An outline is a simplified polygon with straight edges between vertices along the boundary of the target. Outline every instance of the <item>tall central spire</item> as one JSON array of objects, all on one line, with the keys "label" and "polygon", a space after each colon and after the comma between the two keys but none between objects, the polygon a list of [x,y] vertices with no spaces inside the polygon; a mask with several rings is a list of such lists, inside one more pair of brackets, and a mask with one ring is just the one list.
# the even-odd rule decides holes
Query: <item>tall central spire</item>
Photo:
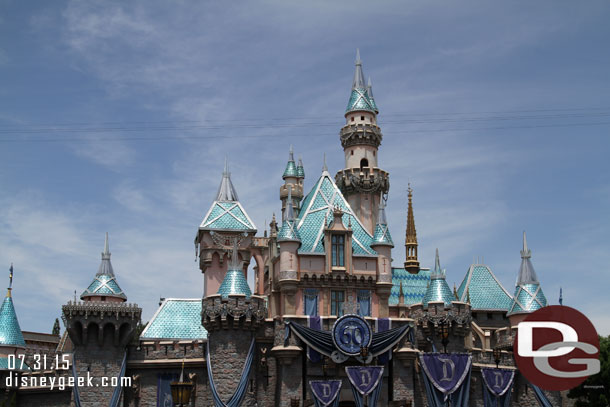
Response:
[{"label": "tall central spire", "polygon": [[225,158],[225,164],[223,173],[221,183],[218,190],[216,201],[222,202],[223,201],[237,201],[239,200],[235,189],[232,183],[231,179],[231,175],[229,171],[228,162],[227,158]]},{"label": "tall central spire", "polygon": [[418,259],[418,245],[415,225],[412,201],[412,190],[409,183],[408,190],[408,206],[407,221],[405,242],[406,258],[404,265],[405,270],[412,274],[416,274],[419,272],[420,266]]}]

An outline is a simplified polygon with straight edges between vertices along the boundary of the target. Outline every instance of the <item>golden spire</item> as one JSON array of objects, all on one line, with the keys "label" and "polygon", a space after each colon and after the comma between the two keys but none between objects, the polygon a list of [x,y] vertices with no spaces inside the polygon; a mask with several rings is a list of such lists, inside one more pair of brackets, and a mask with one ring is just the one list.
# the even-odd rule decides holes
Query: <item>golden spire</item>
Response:
[{"label": "golden spire", "polygon": [[403,267],[411,274],[418,274],[420,266],[417,253],[418,247],[412,202],[412,190],[409,182],[408,187],[408,205],[407,222],[405,243],[406,255],[406,260]]}]

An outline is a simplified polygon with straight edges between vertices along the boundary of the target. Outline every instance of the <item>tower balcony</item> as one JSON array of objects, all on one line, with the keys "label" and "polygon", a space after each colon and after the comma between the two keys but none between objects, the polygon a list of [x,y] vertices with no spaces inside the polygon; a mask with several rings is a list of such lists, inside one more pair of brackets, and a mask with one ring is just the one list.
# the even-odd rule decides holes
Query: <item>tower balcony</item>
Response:
[{"label": "tower balcony", "polygon": [[362,167],[358,168],[349,168],[341,170],[336,174],[335,179],[337,185],[345,196],[355,193],[365,193],[378,194],[382,192],[385,194],[389,191],[389,173],[377,167]]},{"label": "tower balcony", "polygon": [[342,146],[344,149],[351,146],[362,145],[369,145],[378,148],[382,140],[382,135],[380,127],[374,124],[369,124],[359,123],[357,124],[346,124],[340,131],[340,138]]}]

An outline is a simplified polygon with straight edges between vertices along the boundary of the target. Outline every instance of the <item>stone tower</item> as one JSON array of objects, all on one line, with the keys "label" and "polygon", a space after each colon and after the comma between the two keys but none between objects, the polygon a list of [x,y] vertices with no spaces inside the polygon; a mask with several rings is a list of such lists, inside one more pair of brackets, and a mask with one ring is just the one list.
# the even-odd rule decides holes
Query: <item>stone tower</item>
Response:
[{"label": "stone tower", "polygon": [[382,133],[377,124],[377,118],[378,110],[373,97],[371,81],[365,84],[360,57],[358,50],[356,58],[356,67],[352,87],[351,94],[345,114],[346,124],[340,131],[340,138],[345,157],[345,168],[336,174],[336,182],[357,216],[372,236],[374,231],[381,196],[387,194],[389,190],[389,174],[378,167],[378,149],[382,140]]},{"label": "stone tower", "polygon": [[62,307],[62,318],[74,347],[73,363],[78,377],[93,377],[93,387],[84,387],[78,388],[82,407],[92,407],[107,404],[115,392],[115,387],[101,387],[101,377],[111,378],[120,376],[127,347],[135,332],[141,317],[141,309],[135,304],[127,304],[127,298],[117,282],[110,259],[111,255],[108,242],[108,234],[106,234],[105,245],[100,266],[92,282],[80,296],[81,301],[70,301]]},{"label": "stone tower", "polygon": [[[216,293],[205,296],[202,300],[202,324],[208,332],[209,362],[211,366],[215,388],[221,400],[226,403],[231,399],[238,388],[238,384],[254,339],[257,335],[258,330],[263,326],[267,312],[264,298],[252,294],[242,270],[242,261],[239,261],[238,244],[235,240],[227,272]],[[245,391],[243,405],[255,405],[256,400],[255,392]],[[257,376],[248,372],[247,385],[249,389],[258,388]],[[261,353],[255,343],[253,350],[254,362],[249,371],[254,371],[257,365],[256,356]]]}]

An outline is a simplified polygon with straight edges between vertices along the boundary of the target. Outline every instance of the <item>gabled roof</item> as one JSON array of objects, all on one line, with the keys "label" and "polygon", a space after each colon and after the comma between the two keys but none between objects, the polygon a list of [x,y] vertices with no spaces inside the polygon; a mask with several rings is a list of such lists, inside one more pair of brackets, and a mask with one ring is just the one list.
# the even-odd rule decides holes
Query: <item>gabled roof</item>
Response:
[{"label": "gabled roof", "polygon": [[472,264],[469,268],[462,282],[457,290],[459,301],[466,302],[469,293],[471,306],[473,310],[499,310],[508,311],[513,297],[509,293],[502,285],[488,266],[481,264]]},{"label": "gabled roof", "polygon": [[364,227],[354,213],[346,200],[328,172],[324,170],[315,185],[303,201],[297,222],[297,228],[302,244],[299,250],[299,254],[308,253],[324,254],[323,241],[323,232],[326,222],[331,219],[334,207],[338,207],[344,212],[342,218],[343,223],[346,227],[351,224],[352,232],[352,247],[355,255],[378,255],[370,246],[373,238]]},{"label": "gabled roof", "polygon": [[430,281],[430,270],[426,268],[421,268],[417,274],[412,274],[408,272],[403,268],[392,268],[392,287],[389,299],[389,305],[396,305],[399,303],[400,291],[400,286],[402,281],[402,288],[404,296],[404,303],[407,305],[417,304],[422,302],[427,289],[428,284]]},{"label": "gabled roof", "polygon": [[85,291],[81,294],[80,298],[84,299],[91,296],[105,296],[114,297],[126,300],[126,296],[118,284],[110,261],[111,255],[109,251],[108,233],[106,233],[104,250],[102,253],[102,260],[97,272],[93,280]]},{"label": "gabled roof", "polygon": [[0,345],[14,346],[19,347],[25,347],[25,343],[22,332],[20,328],[11,295],[10,289],[4,300],[0,309]]},{"label": "gabled roof", "polygon": [[237,195],[236,191],[231,181],[228,169],[228,164],[225,163],[225,167],[216,200],[212,204],[199,227],[200,230],[219,230],[255,232],[256,228],[254,224],[239,201]]},{"label": "gabled roof", "polygon": [[207,332],[201,324],[202,299],[191,299],[167,298],[161,305],[143,331],[140,338],[141,340],[152,339],[187,339],[194,340],[207,338]]}]

